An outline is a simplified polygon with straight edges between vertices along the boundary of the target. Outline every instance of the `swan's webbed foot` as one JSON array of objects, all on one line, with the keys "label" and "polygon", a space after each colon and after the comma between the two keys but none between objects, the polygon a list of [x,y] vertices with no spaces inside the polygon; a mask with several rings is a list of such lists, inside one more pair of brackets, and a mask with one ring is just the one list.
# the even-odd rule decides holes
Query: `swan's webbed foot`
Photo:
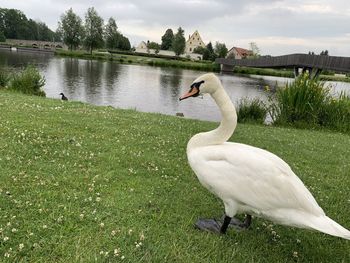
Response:
[{"label": "swan's webbed foot", "polygon": [[[233,227],[239,230],[244,230],[249,228],[251,224],[252,218],[252,216],[248,214],[247,214],[243,222],[236,218],[232,218],[231,222],[230,223],[230,227]],[[222,218],[223,219],[225,218],[225,214]]]},{"label": "swan's webbed foot", "polygon": [[199,229],[204,231],[211,232],[218,234],[220,234],[220,231],[222,223],[219,221],[215,219],[197,219],[199,220],[195,223],[195,227]]},{"label": "swan's webbed foot", "polygon": [[229,216],[224,216],[221,220],[211,219],[200,219],[195,223],[195,227],[199,229],[204,231],[211,232],[219,234],[225,234],[228,228],[234,228],[239,231],[247,229],[250,226],[251,222],[251,216],[247,215],[244,221],[245,222],[242,222],[238,219],[233,217],[233,218],[227,217]]}]

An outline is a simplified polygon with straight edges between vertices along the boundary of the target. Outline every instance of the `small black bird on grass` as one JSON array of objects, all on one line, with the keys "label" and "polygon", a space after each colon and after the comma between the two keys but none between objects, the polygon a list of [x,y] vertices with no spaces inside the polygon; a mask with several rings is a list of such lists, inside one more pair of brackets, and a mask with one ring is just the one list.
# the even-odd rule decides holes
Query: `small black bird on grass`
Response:
[{"label": "small black bird on grass", "polygon": [[62,93],[58,94],[62,96],[61,99],[67,101],[68,101],[68,98]]}]

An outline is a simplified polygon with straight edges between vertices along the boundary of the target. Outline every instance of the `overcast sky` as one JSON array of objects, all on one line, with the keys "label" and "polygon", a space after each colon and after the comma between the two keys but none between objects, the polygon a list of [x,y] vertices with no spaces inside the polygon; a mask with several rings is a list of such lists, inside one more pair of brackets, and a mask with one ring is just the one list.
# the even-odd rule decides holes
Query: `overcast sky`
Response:
[{"label": "overcast sky", "polygon": [[307,0],[218,0],[214,1],[202,0],[105,0],[0,0],[0,7],[18,9],[24,12],[28,18],[41,21],[47,24],[52,30],[56,30],[61,15],[71,7],[84,21],[84,15],[89,7],[94,7],[100,16],[106,21],[112,16],[116,19],[119,30],[130,39],[131,45],[136,45],[142,40],[161,42],[161,37],[165,32],[167,28],[172,28],[175,33],[180,25],[185,31],[186,38],[197,29],[205,43],[218,41],[225,44],[229,49],[233,46],[249,48],[249,42],[255,42],[263,55],[280,55],[294,53],[320,52],[327,49],[331,55],[350,56],[350,0],[321,0],[317,1]]}]

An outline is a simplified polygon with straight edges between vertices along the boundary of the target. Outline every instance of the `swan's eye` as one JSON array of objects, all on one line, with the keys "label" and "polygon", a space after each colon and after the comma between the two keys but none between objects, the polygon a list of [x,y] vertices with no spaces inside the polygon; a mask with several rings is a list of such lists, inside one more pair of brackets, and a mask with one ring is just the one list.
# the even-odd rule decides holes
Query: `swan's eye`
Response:
[{"label": "swan's eye", "polygon": [[202,81],[196,82],[191,85],[191,89],[192,88],[196,87],[198,89],[201,87],[199,86],[205,82],[203,79]]}]

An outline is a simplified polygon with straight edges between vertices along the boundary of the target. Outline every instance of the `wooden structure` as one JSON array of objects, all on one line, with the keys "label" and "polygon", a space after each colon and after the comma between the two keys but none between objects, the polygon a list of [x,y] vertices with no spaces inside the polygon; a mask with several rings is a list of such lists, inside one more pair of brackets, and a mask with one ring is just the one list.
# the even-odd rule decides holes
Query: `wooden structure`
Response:
[{"label": "wooden structure", "polygon": [[234,66],[254,67],[259,68],[293,68],[296,76],[299,74],[299,69],[302,69],[302,71],[309,71],[313,76],[317,76],[322,70],[326,70],[343,73],[347,73],[350,72],[350,57],[327,56],[323,55],[294,54],[279,56],[274,57],[270,56],[265,56],[253,59],[232,59],[218,58],[215,62],[221,65],[221,72],[232,72]]}]

